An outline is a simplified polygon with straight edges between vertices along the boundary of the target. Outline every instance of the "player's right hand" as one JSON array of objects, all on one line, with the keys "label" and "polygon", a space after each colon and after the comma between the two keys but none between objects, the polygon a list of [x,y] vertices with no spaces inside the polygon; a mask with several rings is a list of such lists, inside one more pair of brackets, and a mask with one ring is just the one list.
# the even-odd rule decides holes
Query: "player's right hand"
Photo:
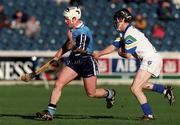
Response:
[{"label": "player's right hand", "polygon": [[123,48],[119,48],[118,51],[118,55],[124,58],[133,58],[133,56],[131,54],[124,51]]},{"label": "player's right hand", "polygon": [[31,80],[35,77],[36,74],[33,72],[31,73],[27,73],[22,75],[20,78],[22,81],[27,82]]}]

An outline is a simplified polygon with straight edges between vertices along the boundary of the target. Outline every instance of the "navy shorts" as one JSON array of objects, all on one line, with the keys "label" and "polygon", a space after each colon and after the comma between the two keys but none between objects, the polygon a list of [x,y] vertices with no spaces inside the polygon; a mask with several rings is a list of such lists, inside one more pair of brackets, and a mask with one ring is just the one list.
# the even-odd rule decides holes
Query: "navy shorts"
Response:
[{"label": "navy shorts", "polygon": [[97,62],[93,57],[89,56],[76,56],[78,57],[73,56],[71,57],[70,55],[69,60],[66,64],[66,65],[72,69],[76,72],[77,72],[79,76],[85,78],[93,76],[96,76],[98,73],[98,69]]}]

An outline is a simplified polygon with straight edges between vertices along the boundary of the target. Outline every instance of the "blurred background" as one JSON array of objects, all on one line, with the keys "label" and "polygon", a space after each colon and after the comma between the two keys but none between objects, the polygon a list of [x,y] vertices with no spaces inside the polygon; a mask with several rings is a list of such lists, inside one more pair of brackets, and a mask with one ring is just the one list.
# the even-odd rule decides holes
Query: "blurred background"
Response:
[{"label": "blurred background", "polygon": [[180,27],[179,20],[180,22],[180,4],[179,0],[97,0],[99,1],[91,0],[27,0],[0,0],[0,19],[1,39],[1,43],[0,50],[57,50],[63,43],[66,39],[66,28],[64,24],[64,19],[62,15],[63,10],[68,6],[76,5],[78,4],[82,9],[82,19],[84,20],[85,24],[89,26],[93,33],[95,41],[95,50],[100,50],[107,46],[116,37],[117,33],[113,26],[113,19],[112,19],[114,12],[121,8],[127,8],[132,13],[135,18],[134,25],[145,33],[159,51],[179,51],[180,49],[179,45],[180,35],[179,31]]},{"label": "blurred background", "polygon": [[[145,33],[157,50],[160,51],[163,57],[163,67],[161,79],[166,79],[163,77],[170,76],[172,79],[179,78],[180,66],[180,52],[179,54],[180,48],[180,1],[178,0],[0,0],[0,74],[0,80],[18,80],[20,75],[26,72],[30,72],[40,66],[42,63],[47,61],[61,46],[65,42],[67,29],[64,23],[64,19],[62,13],[66,7],[76,5],[80,6],[82,10],[82,19],[87,26],[92,30],[94,38],[94,49],[97,51],[101,50],[110,44],[115,39],[118,34],[113,26],[113,16],[114,12],[121,8],[128,8],[134,17],[133,25]],[[127,79],[132,78],[139,66],[139,62],[135,60],[126,60],[119,57],[114,53],[99,60],[99,64],[101,75],[98,77],[111,79],[118,78],[122,78]],[[50,73],[50,74],[45,77],[50,80],[57,78]]]}]

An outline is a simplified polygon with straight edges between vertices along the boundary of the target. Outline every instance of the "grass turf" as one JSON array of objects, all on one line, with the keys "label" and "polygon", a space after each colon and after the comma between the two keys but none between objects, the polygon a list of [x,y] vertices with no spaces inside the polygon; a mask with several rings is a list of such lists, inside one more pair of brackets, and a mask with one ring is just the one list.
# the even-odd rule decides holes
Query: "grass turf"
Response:
[{"label": "grass turf", "polygon": [[180,93],[180,87],[174,85],[176,98],[176,102],[174,106],[169,106],[168,101],[164,99],[162,95],[150,92],[147,93],[148,98],[154,112],[156,120],[152,121],[143,121],[139,120],[142,115],[141,109],[133,95],[131,94],[129,86],[124,86],[120,85],[116,86],[100,86],[106,88],[114,88],[117,92],[117,98],[116,105],[111,109],[106,109],[104,99],[96,99],[88,98],[85,93],[83,86],[75,85],[71,85],[66,87],[62,93],[62,97],[58,105],[57,111],[55,117],[54,121],[40,121],[34,120],[35,113],[47,108],[50,92],[51,94],[52,85],[49,90],[45,90],[43,86],[32,86],[28,85],[26,86],[20,85],[15,86],[0,86],[0,125],[47,125],[51,124],[52,125],[142,125],[146,124],[151,125],[176,125],[180,124],[180,106],[179,108],[180,103],[179,99]]}]

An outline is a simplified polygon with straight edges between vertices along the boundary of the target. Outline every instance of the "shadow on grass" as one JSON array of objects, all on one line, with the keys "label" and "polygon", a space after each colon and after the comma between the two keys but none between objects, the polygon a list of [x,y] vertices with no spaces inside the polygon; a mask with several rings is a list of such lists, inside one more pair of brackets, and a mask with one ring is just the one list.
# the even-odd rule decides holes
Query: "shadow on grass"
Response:
[{"label": "shadow on grass", "polygon": [[8,114],[0,114],[0,117],[17,117],[25,119],[34,119],[36,117],[34,115],[30,115],[18,114],[12,114],[14,113],[10,114],[6,113]]},{"label": "shadow on grass", "polygon": [[[122,116],[118,116],[104,115],[90,115],[74,114],[56,114],[54,117],[54,119],[95,119],[93,120],[98,119],[110,119],[114,120],[112,119],[127,120],[139,120],[139,118],[137,117],[135,118]],[[35,120],[36,120],[43,121],[38,119],[37,119],[35,115],[31,115],[19,114],[10,114],[6,113],[8,114],[0,114],[0,117],[16,117],[24,119]]]}]

